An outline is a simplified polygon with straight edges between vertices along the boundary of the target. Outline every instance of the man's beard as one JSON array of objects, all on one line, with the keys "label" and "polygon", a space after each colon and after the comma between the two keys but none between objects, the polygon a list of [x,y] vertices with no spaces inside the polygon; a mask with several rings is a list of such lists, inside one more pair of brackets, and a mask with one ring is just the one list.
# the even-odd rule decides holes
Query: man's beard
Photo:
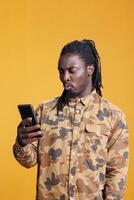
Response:
[{"label": "man's beard", "polygon": [[65,90],[66,94],[66,97],[67,99],[79,97],[77,96],[79,95],[71,90]]}]

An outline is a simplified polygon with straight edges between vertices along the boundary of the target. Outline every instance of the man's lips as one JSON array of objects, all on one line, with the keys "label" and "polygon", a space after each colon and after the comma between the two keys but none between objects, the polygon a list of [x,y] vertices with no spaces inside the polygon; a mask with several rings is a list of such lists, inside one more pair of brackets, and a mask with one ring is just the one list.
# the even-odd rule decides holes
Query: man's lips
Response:
[{"label": "man's lips", "polygon": [[73,87],[72,86],[71,84],[65,84],[67,83],[63,84],[63,85],[65,89],[69,89]]}]

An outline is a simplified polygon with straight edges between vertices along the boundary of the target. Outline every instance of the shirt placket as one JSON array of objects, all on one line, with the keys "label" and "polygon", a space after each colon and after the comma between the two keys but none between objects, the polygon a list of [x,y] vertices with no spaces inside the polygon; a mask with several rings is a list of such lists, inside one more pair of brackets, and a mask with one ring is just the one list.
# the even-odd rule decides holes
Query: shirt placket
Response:
[{"label": "shirt placket", "polygon": [[72,139],[72,143],[70,151],[70,163],[69,180],[69,200],[75,200],[77,190],[76,192],[76,175],[77,163],[78,165],[77,160],[77,147],[80,134],[80,125],[82,113],[82,108],[80,102],[80,100],[78,99],[73,109],[74,115],[73,124]]}]

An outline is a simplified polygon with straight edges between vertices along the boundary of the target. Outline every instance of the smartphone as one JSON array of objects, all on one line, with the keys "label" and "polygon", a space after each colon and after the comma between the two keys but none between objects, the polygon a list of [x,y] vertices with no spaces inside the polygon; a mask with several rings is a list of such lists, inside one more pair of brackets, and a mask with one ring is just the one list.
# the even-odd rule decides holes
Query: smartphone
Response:
[{"label": "smartphone", "polygon": [[22,120],[28,118],[28,117],[32,118],[32,125],[34,125],[38,124],[38,122],[33,106],[30,104],[20,104],[19,106],[18,104],[18,109],[20,113]]}]

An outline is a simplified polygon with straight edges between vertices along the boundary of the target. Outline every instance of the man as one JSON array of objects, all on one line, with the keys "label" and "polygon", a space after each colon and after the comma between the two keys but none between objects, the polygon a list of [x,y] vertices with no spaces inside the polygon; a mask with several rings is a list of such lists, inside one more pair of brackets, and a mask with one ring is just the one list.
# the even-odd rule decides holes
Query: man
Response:
[{"label": "man", "polygon": [[59,75],[64,88],[62,95],[49,101],[43,102],[38,108],[37,113],[39,124],[32,126],[30,118],[22,121],[18,127],[18,132],[16,142],[13,149],[15,157],[22,166],[29,168],[38,164],[37,193],[36,200],[118,200],[122,200],[124,196],[128,163],[128,133],[124,113],[117,107],[102,97],[101,89],[102,85],[100,59],[93,40],[86,40],[78,41],[76,40],[65,45],[61,52],[58,64]]}]

